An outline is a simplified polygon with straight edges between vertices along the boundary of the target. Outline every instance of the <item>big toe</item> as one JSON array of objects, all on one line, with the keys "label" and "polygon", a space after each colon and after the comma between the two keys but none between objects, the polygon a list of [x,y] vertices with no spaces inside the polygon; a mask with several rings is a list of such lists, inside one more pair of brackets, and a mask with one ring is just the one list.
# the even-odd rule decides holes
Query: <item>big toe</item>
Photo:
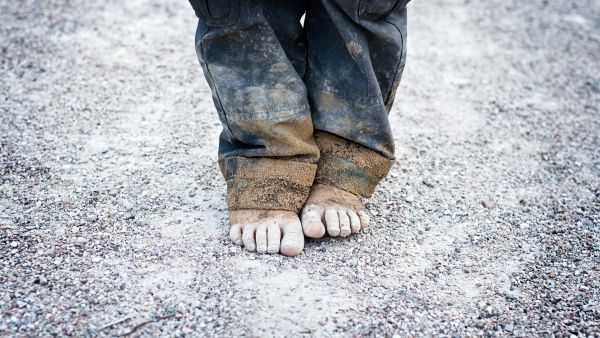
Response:
[{"label": "big toe", "polygon": [[305,236],[312,238],[320,238],[324,236],[325,232],[325,227],[321,220],[321,211],[314,209],[306,209],[302,214],[301,220],[302,226],[303,231]]},{"label": "big toe", "polygon": [[284,225],[282,229],[283,236],[280,249],[281,254],[288,256],[295,256],[299,254],[303,250],[304,246],[304,236],[300,222],[294,222]]}]

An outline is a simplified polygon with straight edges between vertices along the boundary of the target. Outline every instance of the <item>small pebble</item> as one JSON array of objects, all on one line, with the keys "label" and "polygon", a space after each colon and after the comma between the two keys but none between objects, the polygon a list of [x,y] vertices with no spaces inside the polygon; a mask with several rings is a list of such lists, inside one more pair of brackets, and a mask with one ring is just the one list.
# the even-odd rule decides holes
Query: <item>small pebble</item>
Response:
[{"label": "small pebble", "polygon": [[486,197],[481,200],[481,204],[486,208],[488,209],[492,209],[494,207],[494,203],[493,202],[490,198]]}]

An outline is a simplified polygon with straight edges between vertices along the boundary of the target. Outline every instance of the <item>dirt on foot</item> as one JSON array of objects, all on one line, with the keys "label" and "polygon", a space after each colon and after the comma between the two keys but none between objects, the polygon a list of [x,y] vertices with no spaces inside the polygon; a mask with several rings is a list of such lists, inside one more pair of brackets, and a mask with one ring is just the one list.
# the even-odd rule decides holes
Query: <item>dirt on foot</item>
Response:
[{"label": "dirt on foot", "polygon": [[229,212],[229,221],[231,225],[230,232],[230,238],[234,244],[243,246],[245,249],[251,252],[276,254],[277,253],[292,257],[301,253],[304,247],[304,238],[300,221],[297,214],[291,211],[273,210],[233,210]]},{"label": "dirt on foot", "polygon": [[305,235],[310,238],[322,238],[326,231],[331,237],[346,237],[353,233],[355,234],[367,228],[370,221],[370,219],[359,197],[353,194],[331,186],[320,184],[315,184],[312,188],[308,199],[304,207],[301,212],[302,227]]}]

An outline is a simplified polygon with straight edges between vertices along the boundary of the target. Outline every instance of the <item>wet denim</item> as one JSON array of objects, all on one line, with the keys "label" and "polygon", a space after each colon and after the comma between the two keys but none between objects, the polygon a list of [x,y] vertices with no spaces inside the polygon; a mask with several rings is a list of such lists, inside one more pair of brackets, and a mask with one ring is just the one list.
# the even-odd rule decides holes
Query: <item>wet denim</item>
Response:
[{"label": "wet denim", "polygon": [[[377,183],[386,175],[394,159],[394,145],[388,117],[404,67],[406,55],[406,1],[392,0],[309,0],[302,1],[252,0],[190,0],[199,20],[196,36],[196,51],[213,94],[213,98],[223,126],[219,147],[219,162],[228,186],[228,204],[231,209],[269,209],[300,210],[314,181],[335,186],[365,197],[370,196]],[[299,19],[306,13],[304,28]]]}]

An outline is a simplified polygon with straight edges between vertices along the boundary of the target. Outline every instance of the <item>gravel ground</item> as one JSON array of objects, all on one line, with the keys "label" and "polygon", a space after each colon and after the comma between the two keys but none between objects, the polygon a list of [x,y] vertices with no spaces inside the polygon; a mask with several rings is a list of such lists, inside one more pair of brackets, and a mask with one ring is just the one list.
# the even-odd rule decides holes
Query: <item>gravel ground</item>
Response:
[{"label": "gravel ground", "polygon": [[250,254],[228,242],[224,199],[225,188],[215,161],[220,126],[193,50],[195,20],[188,2],[171,0],[97,1],[0,1],[0,335],[11,336],[334,336],[600,336],[600,1],[576,1],[414,1],[409,6],[409,62],[391,118],[398,146],[396,165],[368,204],[376,223],[367,233],[347,239],[309,241],[305,252],[296,258]]}]

